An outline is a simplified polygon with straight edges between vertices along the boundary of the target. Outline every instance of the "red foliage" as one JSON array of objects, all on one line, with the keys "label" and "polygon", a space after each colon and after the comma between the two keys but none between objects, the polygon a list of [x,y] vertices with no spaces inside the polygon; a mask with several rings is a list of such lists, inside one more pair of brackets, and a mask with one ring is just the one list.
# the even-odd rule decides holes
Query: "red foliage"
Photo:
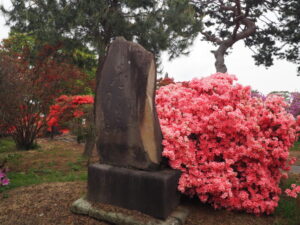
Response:
[{"label": "red foliage", "polygon": [[[290,169],[288,164],[294,163],[288,161],[289,149],[296,139],[299,126],[292,115],[286,112],[285,108],[286,104],[282,98],[277,96],[270,96],[264,101],[250,96],[250,87],[244,87],[238,84],[234,84],[235,77],[230,75],[218,73],[206,78],[193,80],[189,82],[172,84],[160,88],[157,92],[156,102],[158,114],[164,138],[163,142],[164,148],[163,155],[168,158],[171,167],[183,171],[179,183],[179,190],[189,195],[197,195],[202,202],[208,202],[216,208],[223,207],[232,210],[243,210],[253,213],[272,213],[277,205],[281,191],[279,184],[281,177],[287,175],[282,172]],[[288,193],[294,195],[299,190],[295,188]]]},{"label": "red foliage", "polygon": [[74,118],[79,118],[83,116],[84,112],[81,107],[82,105],[93,104],[94,102],[94,97],[89,95],[83,96],[69,96],[63,95],[61,96],[55,100],[56,104],[52,105],[50,108],[50,112],[48,116],[49,117],[48,124],[48,130],[50,131],[52,126],[56,126],[58,127],[60,122],[62,122],[70,120]]},{"label": "red foliage", "polygon": [[[1,101],[0,108],[1,122],[0,120],[1,128],[14,128],[9,130],[17,144],[21,148],[29,149],[32,145],[39,131],[47,124],[48,114],[49,108],[55,98],[64,93],[73,94],[77,94],[80,90],[77,84],[78,80],[85,76],[77,67],[67,62],[59,53],[60,45],[54,46],[46,45],[36,52],[24,46],[20,52],[15,51],[10,45],[6,46],[4,41],[4,46],[0,46],[0,97]],[[8,130],[2,131],[7,132]]]}]

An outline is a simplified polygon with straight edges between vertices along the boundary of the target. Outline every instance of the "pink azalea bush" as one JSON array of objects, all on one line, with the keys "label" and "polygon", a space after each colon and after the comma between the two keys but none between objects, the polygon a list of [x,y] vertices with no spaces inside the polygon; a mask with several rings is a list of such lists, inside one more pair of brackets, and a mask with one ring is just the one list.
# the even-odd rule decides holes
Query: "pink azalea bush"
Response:
[{"label": "pink azalea bush", "polygon": [[160,88],[157,92],[156,100],[157,110],[164,138],[163,143],[164,147],[163,156],[167,157],[171,167],[182,171],[178,187],[180,191],[191,196],[197,195],[201,202],[208,202],[216,208],[226,208],[230,210],[241,210],[257,214],[265,213],[270,215],[278,204],[280,192],[279,184],[281,177],[288,175],[283,171],[288,171],[294,160],[288,161],[289,149],[295,142],[299,126],[292,115],[286,112],[285,108],[286,104],[281,97],[274,95],[268,96],[264,101],[259,98],[251,97],[251,89],[235,83],[236,77],[231,75],[218,73],[205,78],[195,79],[189,82],[171,84]]}]

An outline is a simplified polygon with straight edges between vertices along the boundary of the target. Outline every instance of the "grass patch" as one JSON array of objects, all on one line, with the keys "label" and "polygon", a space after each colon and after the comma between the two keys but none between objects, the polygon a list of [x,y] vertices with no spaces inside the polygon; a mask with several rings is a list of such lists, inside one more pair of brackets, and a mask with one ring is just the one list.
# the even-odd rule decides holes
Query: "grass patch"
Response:
[{"label": "grass patch", "polygon": [[294,146],[289,150],[293,151],[300,151],[300,141],[296,141],[298,142],[295,142]]},{"label": "grass patch", "polygon": [[[300,217],[300,199],[299,195],[297,199],[296,199],[289,197],[288,197],[283,193],[281,196],[278,206],[275,211],[276,220],[275,225],[299,225]],[[283,191],[288,188],[290,188],[291,184],[295,184],[300,185],[300,176],[298,175],[291,175],[288,179],[281,182],[280,186]]]},{"label": "grass patch", "polygon": [[81,166],[75,163],[71,162],[69,162],[68,165],[71,169],[71,170],[75,171],[79,171],[81,167]]},{"label": "grass patch", "polygon": [[8,153],[10,154],[5,154],[0,156],[0,162],[8,162],[15,165],[15,166],[19,166],[21,161],[22,155],[23,154],[13,153]]},{"label": "grass patch", "polygon": [[3,143],[0,154],[0,161],[3,160],[6,162],[6,167],[8,167],[9,171],[7,175],[10,180],[10,184],[6,186],[0,187],[0,191],[3,195],[8,190],[19,187],[51,182],[83,181],[87,179],[87,159],[81,156],[83,151],[83,146],[75,143],[70,143],[59,141],[54,141],[47,139],[40,139],[38,143],[40,148],[28,151],[16,151],[16,149],[12,139],[5,138],[0,140],[0,144]]},{"label": "grass patch", "polygon": [[83,181],[87,179],[87,172],[85,171],[64,173],[60,171],[58,171],[47,169],[43,169],[45,170],[31,170],[31,171],[27,173],[17,172],[10,172],[9,171],[8,176],[10,180],[11,181],[9,185],[0,187],[0,193],[11,189],[23,186],[27,186],[37,184],[52,182],[58,182],[79,181]]},{"label": "grass patch", "polygon": [[16,147],[15,143],[12,138],[4,138],[0,139],[0,153],[4,153],[16,151]]},{"label": "grass patch", "polygon": [[298,225],[299,225],[300,217],[300,207],[297,202],[299,200],[292,198],[284,196],[281,196],[278,207],[276,208],[275,215],[279,215],[278,216],[277,224]]}]

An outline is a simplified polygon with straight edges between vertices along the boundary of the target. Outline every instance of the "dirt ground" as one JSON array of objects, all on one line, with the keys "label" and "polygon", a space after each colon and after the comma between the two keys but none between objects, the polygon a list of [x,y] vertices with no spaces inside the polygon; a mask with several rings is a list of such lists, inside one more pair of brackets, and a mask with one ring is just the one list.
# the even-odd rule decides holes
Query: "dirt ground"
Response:
[{"label": "dirt ground", "polygon": [[36,185],[14,189],[5,194],[9,196],[2,196],[0,207],[0,224],[3,225],[106,225],[107,223],[97,221],[91,218],[79,215],[75,215],[70,212],[69,208],[73,201],[74,201],[84,194],[86,186],[86,182],[67,182],[65,183],[53,183]]},{"label": "dirt ground", "polygon": [[293,165],[298,166],[300,166],[300,151],[291,151],[290,154],[291,157],[296,157],[297,159],[296,163]]},{"label": "dirt ground", "polygon": [[[26,187],[17,188],[7,192],[4,196],[0,195],[1,202],[0,205],[0,224],[3,225],[108,225],[108,223],[98,221],[88,217],[79,215],[72,214],[70,211],[70,204],[83,195],[86,191],[86,182],[66,182],[64,183],[48,183]],[[228,212],[224,210],[213,210],[209,206],[200,204],[199,201],[184,199],[183,204],[190,208],[190,214],[185,225],[268,225],[273,223],[273,217],[271,216],[256,217],[245,213],[240,213]]]}]

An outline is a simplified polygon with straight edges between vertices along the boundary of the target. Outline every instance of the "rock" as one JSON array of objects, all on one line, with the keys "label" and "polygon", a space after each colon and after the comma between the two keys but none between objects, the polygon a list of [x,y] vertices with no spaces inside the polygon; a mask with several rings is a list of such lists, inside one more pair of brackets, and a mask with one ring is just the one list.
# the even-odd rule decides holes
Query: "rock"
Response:
[{"label": "rock", "polygon": [[188,215],[190,211],[185,207],[181,206],[177,207],[174,211],[168,218],[164,220],[160,220],[152,217],[152,218],[147,217],[143,218],[143,215],[136,213],[136,211],[132,211],[130,214],[122,212],[118,212],[116,209],[112,210],[106,210],[99,207],[93,206],[84,196],[74,202],[70,208],[73,213],[89,216],[101,221],[106,221],[112,224],[121,225],[184,225]]},{"label": "rock", "polygon": [[119,37],[109,46],[107,54],[97,75],[97,83],[95,108],[96,141],[101,163],[119,166],[148,170],[157,169],[161,161],[162,145],[161,147],[162,136],[159,124],[154,101],[155,97],[156,73],[155,63],[153,55],[141,46]]},{"label": "rock", "polygon": [[137,210],[148,215],[155,217],[155,218],[166,219],[178,205],[180,201],[180,194],[177,188],[180,175],[180,171],[169,169],[151,171],[147,171],[117,167],[103,164],[96,163],[89,166],[88,171],[88,187],[87,200],[121,207],[132,210]]}]

